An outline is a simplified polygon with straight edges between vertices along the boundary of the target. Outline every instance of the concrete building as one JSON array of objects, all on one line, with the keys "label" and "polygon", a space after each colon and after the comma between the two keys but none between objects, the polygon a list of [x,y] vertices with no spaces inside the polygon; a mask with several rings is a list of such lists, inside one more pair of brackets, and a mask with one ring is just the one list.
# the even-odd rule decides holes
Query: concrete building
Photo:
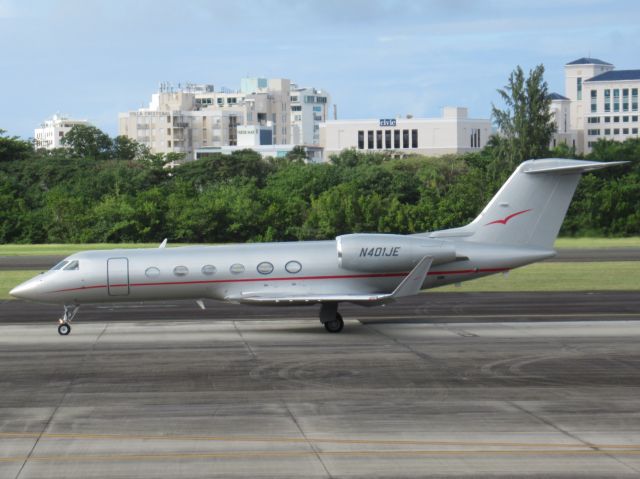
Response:
[{"label": "concrete building", "polygon": [[478,151],[485,146],[492,131],[490,119],[474,119],[468,118],[467,108],[457,107],[444,107],[442,118],[403,118],[356,120],[332,120],[320,125],[321,144],[324,148],[324,160],[327,161],[332,154],[336,154],[345,149],[353,148],[359,151],[370,152],[392,151],[407,154],[419,154],[434,156]]},{"label": "concrete building", "polygon": [[[554,140],[556,144],[563,141],[574,140],[577,153],[589,153],[597,140],[602,138],[618,141],[639,136],[638,92],[640,88],[640,70],[616,70],[613,64],[594,58],[581,58],[565,64],[565,96],[569,102],[569,128],[568,132],[559,131]],[[552,98],[552,108],[556,111],[567,108]]]},{"label": "concrete building", "polygon": [[[269,128],[271,132],[271,144],[302,144],[292,140],[292,122],[291,109],[292,85],[289,79],[242,78],[240,90],[235,91],[223,89],[217,92],[212,84],[190,84],[174,89],[171,85],[163,83],[158,92],[153,94],[149,107],[119,114],[119,133],[146,145],[155,153],[184,153],[187,159],[193,159],[196,149],[212,147],[238,146],[238,127],[255,126],[263,141]],[[303,110],[299,123],[304,124],[311,123],[311,133],[315,119],[313,108]],[[300,129],[296,128],[296,138],[305,141]]]},{"label": "concrete building", "polygon": [[35,149],[52,149],[64,147],[61,141],[64,137],[74,126],[79,125],[89,126],[91,124],[86,120],[76,120],[66,117],[53,114],[52,118],[43,122],[40,127],[34,130]]},{"label": "concrete building", "polygon": [[556,131],[550,145],[553,148],[562,143],[577,149],[578,136],[576,130],[571,128],[570,122],[571,114],[571,100],[564,96],[553,92],[550,96],[551,102],[551,110],[556,128]]},{"label": "concrete building", "polygon": [[291,114],[290,118],[291,128],[291,143],[301,145],[318,145],[320,142],[320,125],[329,119],[329,111],[331,104],[330,96],[324,91],[313,88],[300,88],[292,84],[291,97]]}]

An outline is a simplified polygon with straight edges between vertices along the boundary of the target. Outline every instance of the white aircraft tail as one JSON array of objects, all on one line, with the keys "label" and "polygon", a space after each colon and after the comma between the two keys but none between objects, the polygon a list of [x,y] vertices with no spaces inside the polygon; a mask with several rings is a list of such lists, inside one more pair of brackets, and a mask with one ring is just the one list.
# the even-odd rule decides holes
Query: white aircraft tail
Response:
[{"label": "white aircraft tail", "polygon": [[432,233],[432,237],[463,237],[468,241],[496,244],[527,246],[552,249],[555,241],[582,173],[621,164],[627,162],[600,162],[560,159],[527,160],[518,167],[474,221],[461,228],[446,230]]}]

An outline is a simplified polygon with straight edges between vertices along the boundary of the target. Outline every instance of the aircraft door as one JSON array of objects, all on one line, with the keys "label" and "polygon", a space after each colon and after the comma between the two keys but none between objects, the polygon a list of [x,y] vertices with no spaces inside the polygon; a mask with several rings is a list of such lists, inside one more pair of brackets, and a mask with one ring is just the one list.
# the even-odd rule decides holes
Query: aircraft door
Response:
[{"label": "aircraft door", "polygon": [[129,296],[129,281],[128,258],[111,258],[107,260],[107,271],[108,293],[111,296]]}]

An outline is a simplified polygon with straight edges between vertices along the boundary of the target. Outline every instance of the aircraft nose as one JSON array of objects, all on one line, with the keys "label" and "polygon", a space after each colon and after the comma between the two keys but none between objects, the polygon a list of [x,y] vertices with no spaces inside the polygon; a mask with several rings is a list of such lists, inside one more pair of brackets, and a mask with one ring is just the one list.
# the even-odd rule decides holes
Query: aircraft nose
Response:
[{"label": "aircraft nose", "polygon": [[37,288],[40,282],[36,280],[29,280],[19,285],[12,289],[9,293],[13,297],[21,299],[33,299]]}]

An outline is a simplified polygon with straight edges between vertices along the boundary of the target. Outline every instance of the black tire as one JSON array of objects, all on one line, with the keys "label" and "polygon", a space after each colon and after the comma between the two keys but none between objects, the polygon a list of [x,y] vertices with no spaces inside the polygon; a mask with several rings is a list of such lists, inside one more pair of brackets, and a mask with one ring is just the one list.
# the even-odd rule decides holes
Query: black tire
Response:
[{"label": "black tire", "polygon": [[65,336],[69,334],[71,330],[71,326],[67,323],[63,323],[58,326],[58,333],[63,336]]},{"label": "black tire", "polygon": [[337,333],[341,332],[344,326],[344,322],[342,317],[340,313],[336,313],[336,317],[334,320],[326,322],[324,324],[326,330],[331,333]]}]

